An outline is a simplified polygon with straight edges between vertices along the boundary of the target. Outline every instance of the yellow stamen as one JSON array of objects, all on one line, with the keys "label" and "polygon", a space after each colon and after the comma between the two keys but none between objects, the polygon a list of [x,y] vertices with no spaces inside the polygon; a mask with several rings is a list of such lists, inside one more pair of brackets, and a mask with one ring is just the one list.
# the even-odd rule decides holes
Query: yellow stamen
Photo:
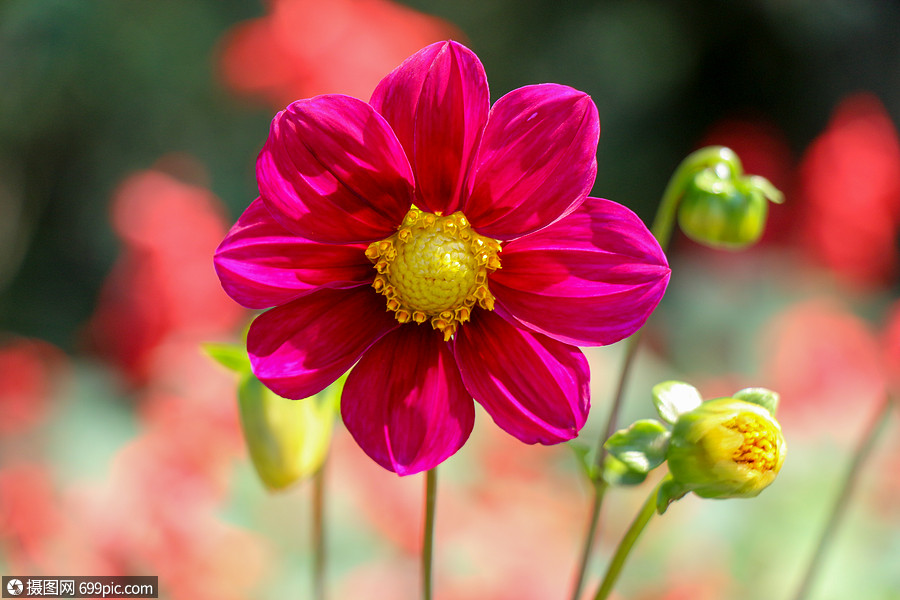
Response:
[{"label": "yellow stamen", "polygon": [[500,268],[500,242],[479,235],[472,230],[466,217],[460,212],[445,216],[424,212],[412,207],[397,232],[389,238],[371,243],[365,253],[378,273],[373,283],[374,289],[387,297],[387,309],[394,312],[398,321],[421,323],[430,320],[432,327],[443,332],[445,341],[450,339],[460,323],[468,321],[475,304],[487,310],[494,310],[494,298],[488,287],[487,273]]},{"label": "yellow stamen", "polygon": [[732,456],[733,462],[741,463],[754,470],[761,473],[772,470],[776,467],[778,460],[778,451],[775,431],[765,422],[753,414],[741,414],[723,424],[726,428],[739,433],[743,436],[743,442],[740,447],[735,450]]}]

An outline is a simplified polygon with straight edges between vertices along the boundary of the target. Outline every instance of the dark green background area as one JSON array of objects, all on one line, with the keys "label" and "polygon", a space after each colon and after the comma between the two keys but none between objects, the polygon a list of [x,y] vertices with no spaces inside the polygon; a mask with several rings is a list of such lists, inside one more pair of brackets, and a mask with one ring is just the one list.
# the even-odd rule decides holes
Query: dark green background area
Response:
[{"label": "dark green background area", "polygon": [[[162,155],[180,151],[194,156],[209,170],[211,187],[235,218],[255,194],[254,159],[268,131],[271,110],[239,100],[222,88],[215,75],[215,51],[222,34],[236,22],[264,14],[262,3],[248,0],[7,0],[0,3],[0,193],[19,200],[0,203],[0,211],[18,206],[19,215],[0,214],[0,219],[16,223],[15,231],[0,230],[0,331],[39,337],[73,349],[78,331],[93,309],[98,289],[120,249],[109,225],[108,204],[115,187],[131,172],[149,167]],[[847,94],[865,89],[879,96],[896,122],[900,116],[900,5],[884,0],[789,0],[717,1],[624,0],[613,2],[562,0],[413,0],[408,5],[455,22],[486,66],[493,98],[521,85],[554,80],[589,92],[599,107],[602,128],[596,194],[628,205],[648,221],[671,171],[717,120],[736,116],[764,117],[785,132],[796,158],[825,126],[835,104]]]}]

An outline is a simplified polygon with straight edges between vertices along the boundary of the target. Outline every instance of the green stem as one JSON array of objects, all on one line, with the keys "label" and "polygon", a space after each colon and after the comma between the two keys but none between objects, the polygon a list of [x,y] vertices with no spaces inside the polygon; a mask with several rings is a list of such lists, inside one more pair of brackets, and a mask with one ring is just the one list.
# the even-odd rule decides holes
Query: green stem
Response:
[{"label": "green stem", "polygon": [[604,479],[599,479],[594,482],[594,493],[588,527],[586,533],[586,537],[582,549],[580,563],[572,596],[572,600],[578,600],[581,596],[584,586],[588,563],[592,554],[593,546],[597,531],[599,520],[600,509],[605,493],[609,486]]},{"label": "green stem", "polygon": [[687,156],[678,166],[669,181],[663,195],[653,223],[651,227],[651,231],[664,251],[667,249],[674,227],[677,209],[685,190],[693,177],[702,170],[709,168],[715,168],[721,165],[730,169],[734,178],[743,175],[743,167],[737,154],[728,148],[721,146],[710,146],[698,150]]},{"label": "green stem", "polygon": [[859,442],[848,470],[846,474],[838,497],[834,505],[816,548],[810,560],[801,583],[794,596],[794,600],[803,600],[808,594],[821,565],[825,552],[832,543],[837,529],[846,514],[851,496],[857,485],[864,464],[871,454],[879,434],[888,421],[892,403],[891,398],[886,396],[873,419],[869,423]]},{"label": "green stem", "polygon": [[656,499],[660,487],[668,477],[653,488],[628,530],[620,542],[593,600],[606,600],[613,588],[620,574],[626,560],[637,540],[656,511]]},{"label": "green stem", "polygon": [[626,350],[612,405],[605,426],[604,433],[598,441],[598,447],[595,455],[595,459],[600,477],[594,484],[594,494],[588,528],[582,550],[581,558],[571,599],[578,600],[581,596],[584,586],[588,563],[589,563],[597,533],[600,513],[605,493],[609,486],[602,478],[603,469],[606,456],[606,451],[603,444],[615,431],[623,399],[625,386],[640,338],[640,331],[632,335],[626,342]]},{"label": "green stem", "polygon": [[325,480],[325,462],[313,476],[313,525],[312,529],[313,543],[313,599],[318,600],[325,600],[326,558],[324,512]]},{"label": "green stem", "polygon": [[[693,177],[702,170],[722,166],[729,168],[735,177],[743,175],[743,168],[738,155],[728,148],[721,146],[709,146],[696,151],[686,157],[675,170],[665,189],[650,229],[663,251],[667,250],[676,221],[677,209],[685,190]],[[604,431],[603,436],[599,439],[595,459],[602,478],[606,454],[604,443],[616,431],[618,424],[618,418],[624,398],[624,392],[632,364],[637,352],[642,329],[628,338],[619,379]],[[572,600],[578,600],[583,589],[587,567],[593,548],[598,528],[599,516],[606,490],[608,486],[601,480],[594,484],[594,495],[589,522],[573,593]]]},{"label": "green stem", "polygon": [[435,512],[437,481],[437,467],[426,472],[425,516],[422,555],[422,572],[423,600],[432,600],[432,586],[433,576],[432,572],[433,556]]}]

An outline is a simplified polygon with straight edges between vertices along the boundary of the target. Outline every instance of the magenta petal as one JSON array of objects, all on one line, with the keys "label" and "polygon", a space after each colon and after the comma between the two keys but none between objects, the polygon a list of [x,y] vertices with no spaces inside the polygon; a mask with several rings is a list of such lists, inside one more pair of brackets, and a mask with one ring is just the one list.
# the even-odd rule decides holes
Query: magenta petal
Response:
[{"label": "magenta petal", "polygon": [[373,343],[399,325],[392,313],[386,311],[384,298],[367,286],[346,290],[322,289],[265,312],[254,320],[248,333],[247,346],[254,374],[268,387],[281,396],[294,399],[306,398],[319,392],[348,370]]},{"label": "magenta petal", "polygon": [[430,45],[407,59],[378,85],[370,102],[390,123],[410,158],[416,178],[416,205],[428,211],[449,214],[461,209],[465,180],[486,121],[490,104],[487,81],[482,64],[474,53],[456,42],[449,41]]},{"label": "magenta petal", "polygon": [[597,109],[589,96],[566,86],[554,84],[540,84],[516,89],[499,99],[491,110],[470,179],[470,193],[463,210],[471,223],[480,234],[503,240],[512,239],[536,230],[556,220],[582,202],[593,185],[597,171],[596,154],[600,128]]},{"label": "magenta petal", "polygon": [[357,99],[339,95],[327,95],[294,102],[273,119],[269,136],[257,161],[257,177],[261,194],[274,218],[288,230],[311,240],[327,243],[353,243],[374,241],[392,234],[413,202],[413,176],[403,149],[387,122],[369,105]]},{"label": "magenta petal", "polygon": [[584,424],[589,411],[589,369],[587,361],[579,349],[514,325],[493,312],[475,311],[471,321],[458,330],[454,339],[454,352],[464,382],[469,391],[500,427],[523,442],[553,444],[574,438]]},{"label": "magenta petal", "polygon": [[256,199],[244,212],[217,249],[214,258],[215,268],[224,289],[233,299],[244,307],[258,309],[283,304],[320,287],[347,288],[371,282],[375,273],[371,263],[364,255],[365,245],[346,245],[322,244],[299,237],[286,230],[274,220],[261,199]]},{"label": "magenta petal", "polygon": [[630,210],[610,200],[588,198],[576,211],[546,228],[506,244],[501,254],[502,268],[491,275],[489,285],[498,302],[497,311],[509,314],[528,327],[564,342],[580,345],[606,345],[629,336],[642,326],[664,294],[670,274],[666,258],[658,243],[640,219]]},{"label": "magenta petal", "polygon": [[408,325],[388,334],[368,350],[348,377],[343,392],[341,410],[345,425],[359,445],[372,459],[385,468],[401,475],[409,475],[433,468],[460,449],[470,435],[474,421],[474,404],[461,379],[453,355],[438,333],[429,327]]}]

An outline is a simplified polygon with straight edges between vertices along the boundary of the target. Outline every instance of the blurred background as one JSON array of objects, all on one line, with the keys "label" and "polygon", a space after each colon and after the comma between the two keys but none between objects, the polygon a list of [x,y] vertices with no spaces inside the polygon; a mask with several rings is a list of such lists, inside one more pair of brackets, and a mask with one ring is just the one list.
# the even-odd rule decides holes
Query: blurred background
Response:
[{"label": "blurred background", "polygon": [[[650,387],[665,378],[690,380],[708,399],[760,384],[782,393],[781,418],[790,450],[781,476],[758,500],[717,502],[686,498],[650,526],[625,571],[617,597],[633,599],[787,598],[797,583],[857,439],[889,387],[900,381],[900,141],[900,3],[886,0],[630,1],[540,0],[0,0],[0,573],[31,575],[158,575],[165,599],[308,597],[310,560],[308,483],[276,496],[265,493],[248,462],[238,423],[233,377],[199,353],[201,341],[236,341],[251,317],[220,292],[211,256],[230,225],[256,195],[255,160],[275,112],[296,98],[337,91],[367,99],[377,82],[407,56],[432,41],[453,38],[473,48],[485,65],[493,99],[521,85],[551,81],[586,90],[599,107],[601,130],[595,195],[619,201],[650,222],[669,175],[686,154],[704,144],[726,144],[738,151],[748,172],[766,176],[786,194],[758,247],[739,253],[706,250],[677,235],[670,252],[673,274],[668,293],[650,323],[629,389],[625,419],[651,416]],[[438,506],[437,599],[542,600],[569,596],[590,497],[569,448],[524,447],[502,434],[481,412],[471,442],[443,468]],[[335,598],[415,598],[423,482],[386,473],[368,460],[338,425],[328,467],[330,586]],[[900,599],[900,422],[895,413],[881,438],[812,598]],[[621,347],[590,349],[594,412],[580,440],[595,445],[619,368]],[[611,494],[591,578],[598,578],[616,542],[650,487]]]}]

